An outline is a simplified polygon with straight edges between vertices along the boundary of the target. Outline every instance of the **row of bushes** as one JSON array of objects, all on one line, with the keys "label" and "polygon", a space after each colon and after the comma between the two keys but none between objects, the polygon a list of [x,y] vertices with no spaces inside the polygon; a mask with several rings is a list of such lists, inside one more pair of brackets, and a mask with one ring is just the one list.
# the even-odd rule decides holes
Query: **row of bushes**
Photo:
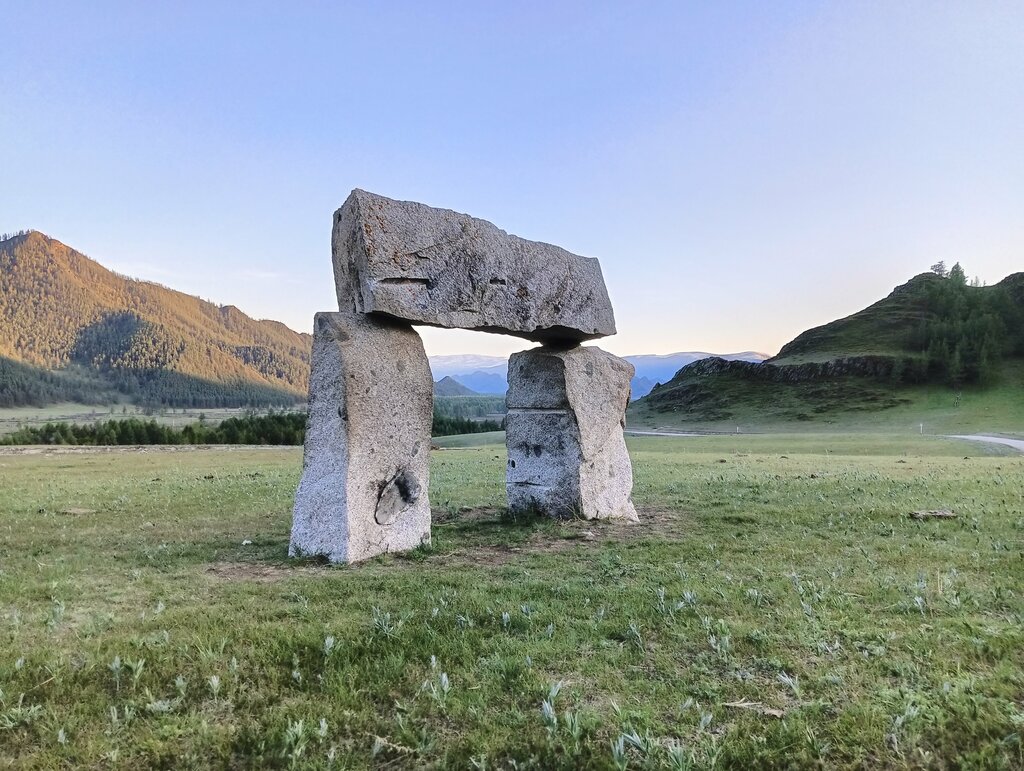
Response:
[{"label": "row of bushes", "polygon": [[[5,437],[0,437],[0,445],[77,445],[88,446],[133,445],[234,444],[265,445],[302,445],[305,435],[306,417],[304,413],[282,412],[265,415],[251,415],[228,419],[214,426],[202,421],[179,428],[160,424],[153,420],[146,421],[135,418],[116,419],[89,424],[48,423],[40,427],[24,427]],[[475,421],[462,418],[444,417],[434,414],[433,435],[440,436],[501,430],[501,425],[494,421]]]}]

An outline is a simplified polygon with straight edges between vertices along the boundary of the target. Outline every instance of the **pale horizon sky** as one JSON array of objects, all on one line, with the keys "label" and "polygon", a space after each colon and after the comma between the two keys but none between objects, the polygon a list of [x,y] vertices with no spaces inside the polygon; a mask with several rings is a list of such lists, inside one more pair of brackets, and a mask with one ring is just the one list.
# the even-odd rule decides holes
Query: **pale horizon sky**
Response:
[{"label": "pale horizon sky", "polygon": [[[520,235],[601,259],[620,333],[596,344],[620,355],[694,350],[774,352],[802,330],[862,309],[940,259],[992,284],[1024,266],[1024,4],[1015,2],[417,3],[18,3],[0,0],[6,35],[0,51],[0,232],[33,227],[112,268],[308,331],[315,311],[335,309],[330,251],[331,215],[354,187],[469,213]],[[526,346],[514,337],[422,329],[428,354],[506,354]]]}]

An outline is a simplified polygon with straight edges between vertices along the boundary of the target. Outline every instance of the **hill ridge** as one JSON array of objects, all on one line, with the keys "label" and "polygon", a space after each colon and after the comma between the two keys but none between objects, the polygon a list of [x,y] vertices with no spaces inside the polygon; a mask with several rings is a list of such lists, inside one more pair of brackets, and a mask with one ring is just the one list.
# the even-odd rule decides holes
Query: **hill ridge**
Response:
[{"label": "hill ridge", "polygon": [[[237,406],[293,403],[306,397],[311,337],[294,331],[279,322],[254,320],[232,305],[221,306],[156,283],[124,276],[37,230],[0,241],[0,358],[47,371],[83,371],[105,383],[107,387],[140,402],[179,406]],[[0,381],[0,402],[13,402],[10,394],[5,395]]]},{"label": "hill ridge", "polygon": [[451,397],[466,396],[480,396],[477,392],[467,387],[451,376],[446,375],[434,383],[433,390],[435,396]]},{"label": "hill ridge", "polygon": [[762,363],[731,362],[718,357],[692,362],[631,407],[633,416],[651,419],[671,413],[678,422],[712,422],[759,414],[773,420],[824,420],[850,409],[873,413],[906,403],[906,392],[924,387],[947,387],[951,393],[969,386],[977,391],[993,384],[1009,372],[1012,379],[1024,357],[1024,273],[1014,273],[991,287],[966,284],[960,271],[960,280],[931,273],[918,274],[882,299],[851,315],[807,330],[781,348],[778,355]]}]

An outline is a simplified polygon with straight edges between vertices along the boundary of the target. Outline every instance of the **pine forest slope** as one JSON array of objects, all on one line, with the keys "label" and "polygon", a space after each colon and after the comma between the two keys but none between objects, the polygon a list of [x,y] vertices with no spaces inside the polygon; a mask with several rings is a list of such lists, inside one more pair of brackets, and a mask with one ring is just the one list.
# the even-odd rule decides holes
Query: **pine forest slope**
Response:
[{"label": "pine forest slope", "polygon": [[286,404],[303,400],[307,392],[311,339],[277,322],[253,320],[233,306],[219,306],[159,285],[128,278],[112,272],[65,245],[36,231],[0,241],[0,406],[47,403],[62,399],[102,402],[115,393],[141,403],[180,406],[234,406]]},{"label": "pine forest slope", "polygon": [[993,287],[972,286],[932,273],[922,273],[896,289],[885,298],[852,315],[806,331],[782,348],[777,356],[769,360],[772,364],[791,364],[809,361],[827,361],[842,357],[875,355],[886,356],[927,356],[929,343],[945,340],[952,352],[960,344],[963,356],[970,356],[968,349],[981,348],[987,341],[994,357],[999,358],[1005,352],[1020,352],[1024,345],[1024,331],[1021,327],[1024,304],[1024,273],[1013,274]]}]

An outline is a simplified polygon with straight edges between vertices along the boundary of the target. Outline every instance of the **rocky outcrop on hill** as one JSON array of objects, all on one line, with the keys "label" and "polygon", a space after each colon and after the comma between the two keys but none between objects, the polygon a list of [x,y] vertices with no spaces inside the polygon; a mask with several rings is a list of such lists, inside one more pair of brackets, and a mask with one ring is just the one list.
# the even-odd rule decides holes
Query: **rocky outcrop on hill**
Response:
[{"label": "rocky outcrop on hill", "polygon": [[668,384],[654,386],[652,394],[669,386],[678,379],[699,377],[723,374],[730,374],[748,380],[783,383],[809,382],[822,379],[853,375],[881,378],[890,377],[899,359],[881,356],[862,356],[841,358],[828,361],[786,365],[777,365],[763,362],[729,361],[716,357],[700,360],[682,368]]}]

